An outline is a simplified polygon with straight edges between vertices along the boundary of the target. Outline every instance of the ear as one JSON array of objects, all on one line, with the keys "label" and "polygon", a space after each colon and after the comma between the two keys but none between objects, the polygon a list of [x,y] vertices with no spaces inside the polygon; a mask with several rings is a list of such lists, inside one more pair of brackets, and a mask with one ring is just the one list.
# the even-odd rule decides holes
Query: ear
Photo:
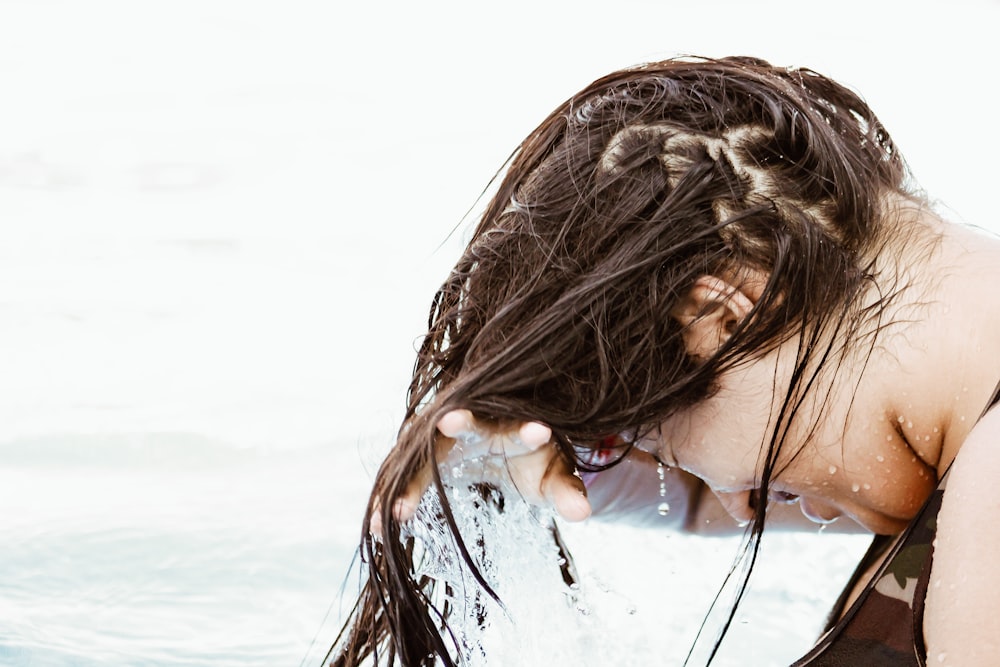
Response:
[{"label": "ear", "polygon": [[759,295],[756,290],[744,290],[717,276],[703,275],[697,279],[691,290],[672,310],[671,315],[681,324],[686,349],[689,354],[697,358],[709,358],[729,339],[737,324],[750,314]]}]

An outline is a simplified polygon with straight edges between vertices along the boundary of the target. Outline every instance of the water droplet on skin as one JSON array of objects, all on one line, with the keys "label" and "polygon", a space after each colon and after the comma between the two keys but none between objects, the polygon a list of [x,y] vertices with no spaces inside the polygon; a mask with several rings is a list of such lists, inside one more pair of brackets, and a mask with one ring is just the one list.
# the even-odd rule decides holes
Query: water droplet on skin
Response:
[{"label": "water droplet on skin", "polygon": [[912,421],[908,421],[907,424],[907,428],[912,429],[913,427],[913,423]]},{"label": "water droplet on skin", "polygon": [[932,436],[928,435],[924,437],[925,442],[929,442],[931,439],[931,437]]},{"label": "water droplet on skin", "polygon": [[897,419],[899,423],[903,423],[905,420],[905,419],[901,414]]},{"label": "water droplet on skin", "polygon": [[935,433],[935,434],[939,432],[939,428],[938,427],[934,427],[933,429],[933,433]]},{"label": "water droplet on skin", "polygon": [[885,457],[882,455],[878,455],[876,458],[877,461],[880,462],[880,463],[885,461]]},{"label": "water droplet on skin", "polygon": [[835,474],[837,471],[837,467],[832,465],[830,467],[829,465],[828,472],[831,474]]},{"label": "water droplet on skin", "polygon": [[871,485],[869,483],[866,483],[862,485],[865,490],[869,490],[871,489]]},{"label": "water droplet on skin", "polygon": [[941,582],[941,580],[940,579],[936,579],[933,583],[933,587],[936,588],[940,588]]},{"label": "water droplet on skin", "polygon": [[852,491],[856,493],[860,491],[860,485],[856,483],[852,485]]},{"label": "water droplet on skin", "polygon": [[939,662],[943,662],[946,660],[947,656],[946,652],[940,652],[937,656],[938,663]]},{"label": "water droplet on skin", "polygon": [[891,441],[892,439],[892,435],[890,434],[891,435],[887,435],[886,438],[887,441]]}]

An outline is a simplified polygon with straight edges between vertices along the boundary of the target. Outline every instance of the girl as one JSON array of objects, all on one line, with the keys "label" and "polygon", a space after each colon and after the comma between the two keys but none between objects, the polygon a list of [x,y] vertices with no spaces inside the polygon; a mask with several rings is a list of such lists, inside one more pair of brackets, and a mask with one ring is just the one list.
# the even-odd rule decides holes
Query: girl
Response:
[{"label": "girl", "polygon": [[929,653],[937,664],[977,665],[992,661],[1000,625],[994,606],[1000,575],[990,563],[1000,541],[993,519],[1000,504],[991,483],[1000,476],[1000,413],[987,412],[1000,377],[1000,312],[990,295],[1000,278],[1000,242],[939,218],[919,193],[887,131],[857,94],[810,70],[777,68],[749,57],[717,60],[676,59],[612,73],[587,87],[553,112],[519,147],[460,261],[433,300],[429,330],[420,349],[399,439],[376,476],[361,547],[370,575],[334,664],[351,666],[374,653],[376,660],[407,665],[454,664],[439,611],[430,607],[428,590],[411,578],[411,554],[399,533],[430,483],[442,497],[442,515],[472,565],[446,501],[437,464],[447,456],[503,455],[518,490],[532,502],[551,504],[565,520],[581,520],[592,512],[580,471],[604,505],[650,509],[634,479],[665,480],[673,515],[682,527],[717,526],[723,510],[748,528],[754,557],[764,524],[848,521],[878,536],[835,611],[830,629],[801,664],[922,664]]}]

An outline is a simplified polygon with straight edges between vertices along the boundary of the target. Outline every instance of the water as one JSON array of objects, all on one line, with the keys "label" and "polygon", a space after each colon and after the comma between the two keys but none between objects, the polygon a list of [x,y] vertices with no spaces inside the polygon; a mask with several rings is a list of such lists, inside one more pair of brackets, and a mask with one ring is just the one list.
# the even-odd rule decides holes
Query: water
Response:
[{"label": "water", "polygon": [[[321,451],[274,454],[231,453],[204,439],[164,434],[127,445],[113,438],[69,438],[66,444],[79,449],[103,444],[111,460],[98,456],[87,462],[50,463],[59,443],[7,444],[2,451],[21,460],[0,472],[0,501],[5,517],[0,534],[5,549],[0,563],[3,597],[0,609],[0,664],[51,665],[256,665],[299,664],[328,604],[336,597],[350,533],[318,498],[347,502],[330,491],[334,457]],[[128,462],[127,453],[135,447],[159,449],[160,460]],[[191,446],[197,446],[198,460],[192,461]]]},{"label": "water", "polygon": [[[704,538],[590,522],[578,525],[558,524],[574,557],[577,583],[568,588],[560,572],[561,556],[551,533],[552,512],[529,506],[510,490],[504,493],[503,511],[460,484],[448,491],[455,518],[468,545],[486,545],[469,550],[485,579],[499,596],[502,606],[487,595],[464,565],[447,530],[437,520],[439,504],[435,490],[427,491],[415,518],[403,533],[417,540],[417,573],[449,586],[453,593],[444,595],[438,585],[436,607],[454,609],[448,625],[461,647],[460,656],[471,666],[555,664],[559,665],[652,664],[682,664],[693,644],[700,624],[707,619],[703,638],[695,645],[693,664],[703,664],[728,609],[730,587],[712,614],[707,613],[740,544],[736,538]],[[715,665],[785,665],[804,654],[818,635],[828,610],[870,538],[826,535],[819,529],[812,535],[773,534],[764,540],[762,564],[757,567],[749,593]]]}]

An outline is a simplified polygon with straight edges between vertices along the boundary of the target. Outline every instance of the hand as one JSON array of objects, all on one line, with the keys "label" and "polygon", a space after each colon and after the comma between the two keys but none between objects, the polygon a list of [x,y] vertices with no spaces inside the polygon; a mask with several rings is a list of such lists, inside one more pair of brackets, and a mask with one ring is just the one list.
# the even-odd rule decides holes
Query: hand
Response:
[{"label": "hand", "polygon": [[[590,516],[591,509],[582,480],[576,476],[553,442],[550,428],[538,422],[525,422],[516,427],[509,425],[490,426],[477,421],[469,410],[454,410],[444,415],[438,423],[437,459],[446,466],[464,466],[467,471],[472,462],[482,462],[483,481],[495,481],[496,475],[490,473],[491,469],[509,472],[509,480],[526,501],[535,505],[550,506],[566,521],[580,521]],[[405,521],[413,516],[424,492],[432,479],[429,465],[412,480],[403,496],[396,500],[393,510],[396,520]],[[376,509],[371,521],[372,532],[381,533],[381,516]]]}]

